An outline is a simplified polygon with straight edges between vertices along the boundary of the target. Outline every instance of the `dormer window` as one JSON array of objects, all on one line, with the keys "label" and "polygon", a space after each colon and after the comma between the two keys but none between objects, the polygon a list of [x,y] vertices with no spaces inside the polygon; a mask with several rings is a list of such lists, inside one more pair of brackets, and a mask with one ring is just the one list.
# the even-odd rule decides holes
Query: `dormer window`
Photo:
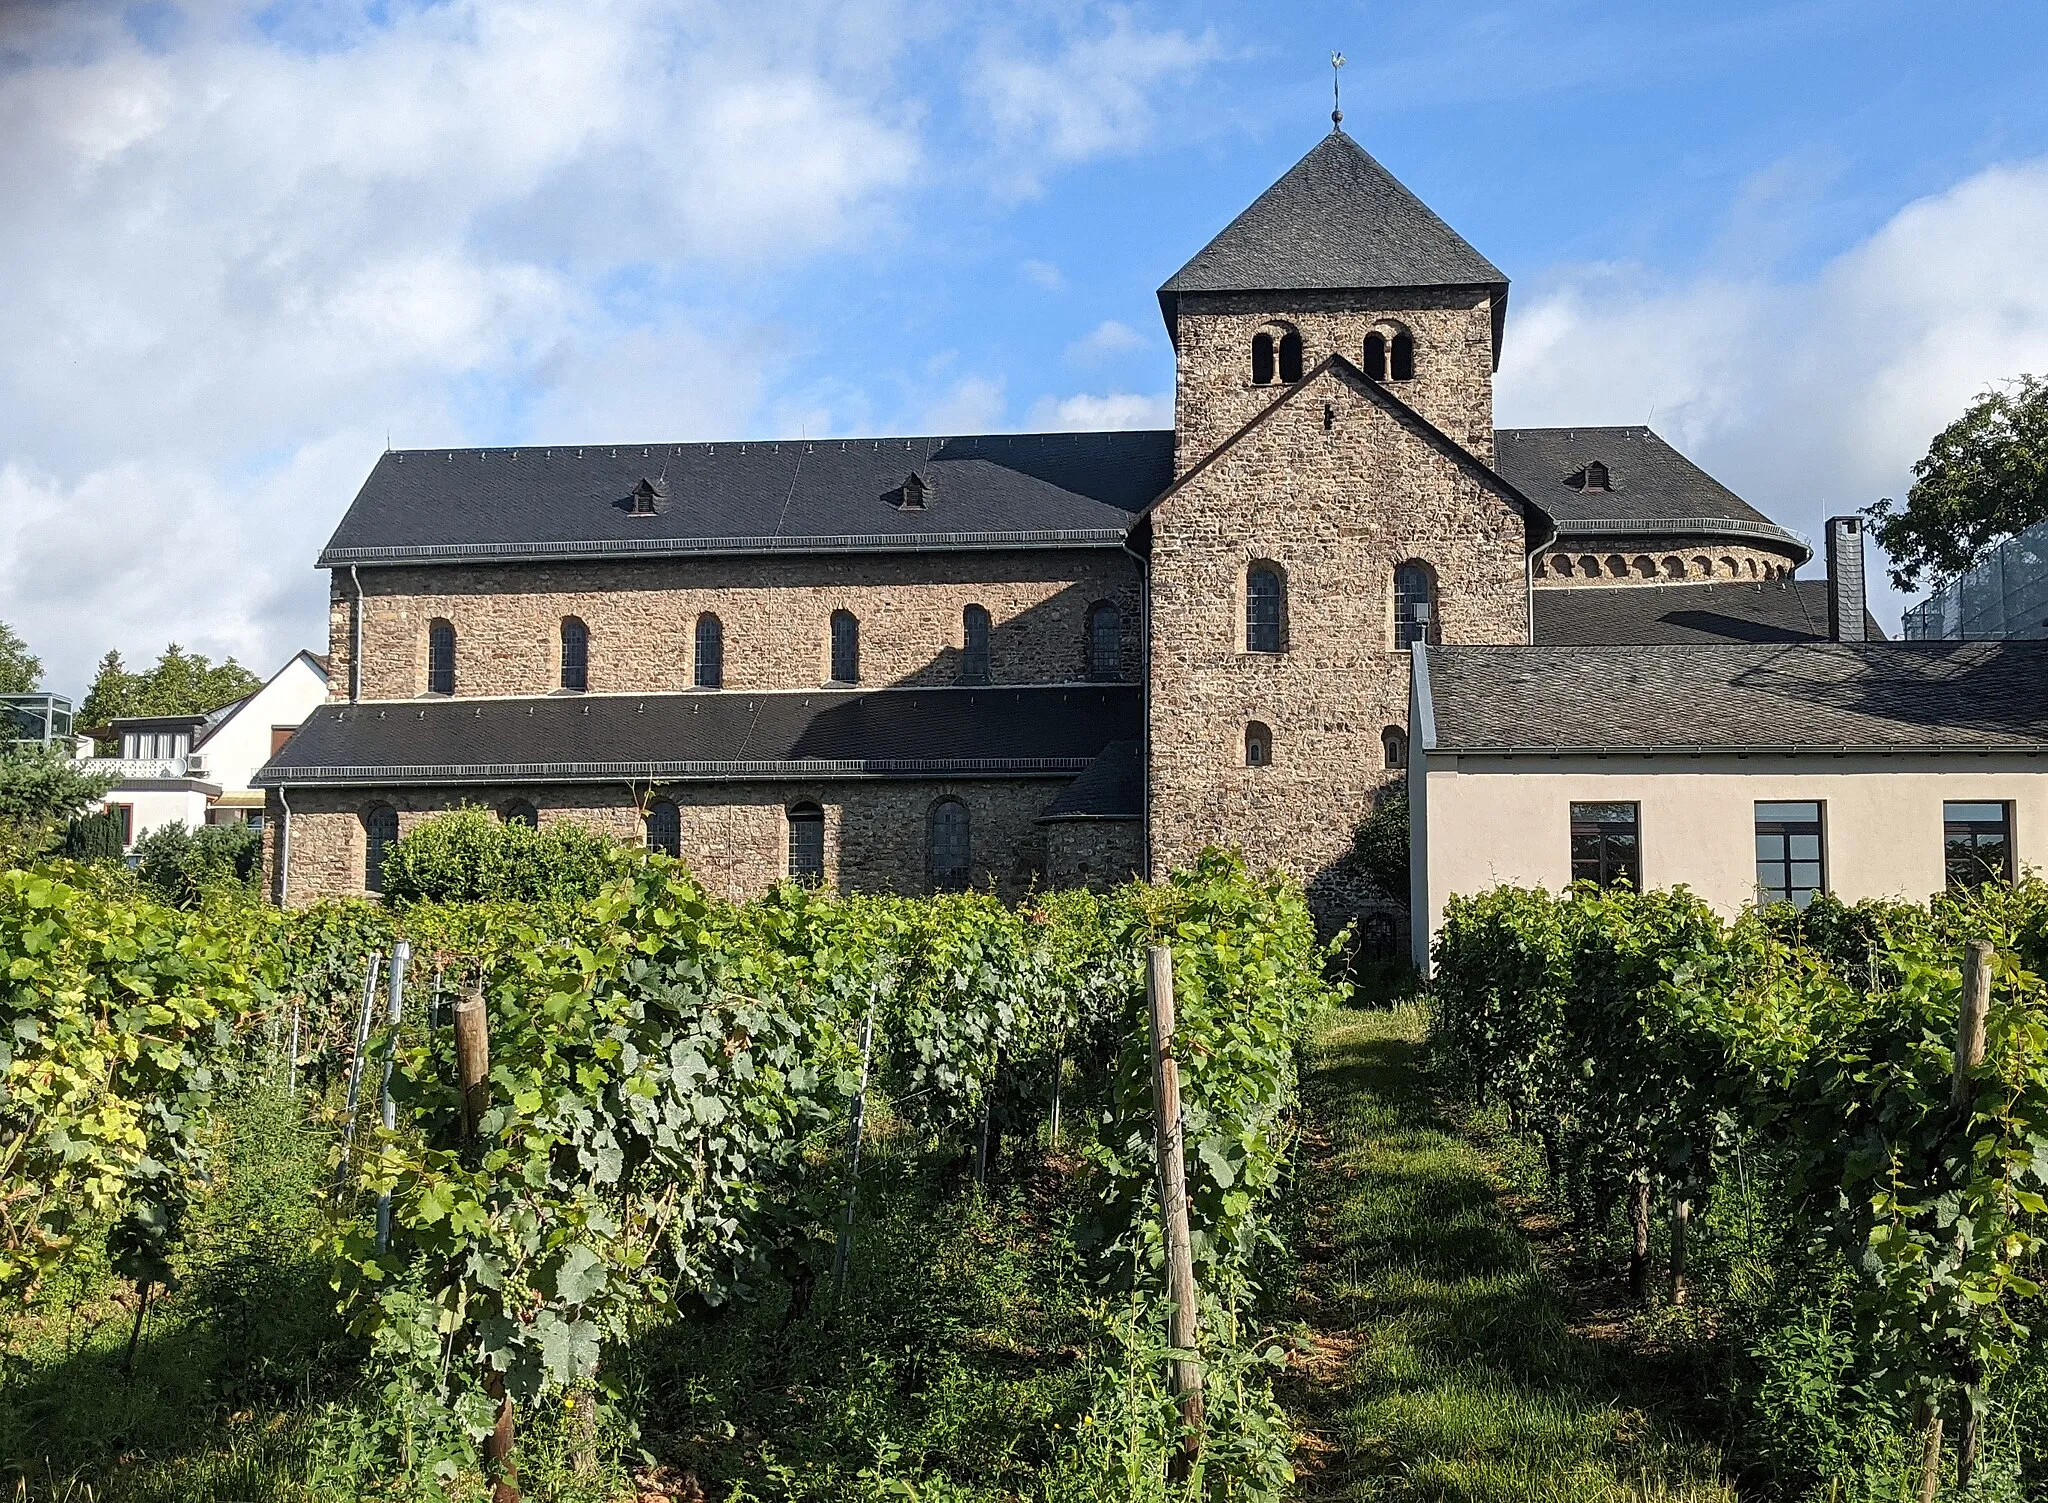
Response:
[{"label": "dormer window", "polygon": [[658,501],[665,495],[665,488],[660,481],[642,477],[635,486],[630,497],[629,514],[638,517],[642,516],[649,517],[656,515]]},{"label": "dormer window", "polygon": [[1605,493],[1611,490],[1609,470],[1602,462],[1596,460],[1589,463],[1565,479],[1565,484],[1574,490]]},{"label": "dormer window", "polygon": [[928,487],[927,482],[918,474],[914,472],[904,480],[901,490],[900,509],[907,511],[922,511],[927,507]]}]

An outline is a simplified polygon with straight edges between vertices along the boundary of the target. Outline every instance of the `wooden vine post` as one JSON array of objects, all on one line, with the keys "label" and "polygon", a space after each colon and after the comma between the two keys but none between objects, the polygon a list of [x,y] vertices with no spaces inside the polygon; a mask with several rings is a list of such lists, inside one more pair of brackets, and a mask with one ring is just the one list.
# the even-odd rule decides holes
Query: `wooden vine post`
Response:
[{"label": "wooden vine post", "polygon": [[[481,974],[473,976],[452,1011],[463,1145],[468,1146],[477,1139],[482,1118],[490,1106],[488,1025]],[[520,1497],[514,1453],[515,1413],[501,1372],[487,1365],[484,1371],[485,1391],[499,1403],[495,1426],[482,1445],[486,1473],[492,1480],[492,1503],[519,1503]]]},{"label": "wooden vine post", "polygon": [[[1169,946],[1151,946],[1148,955],[1148,995],[1157,1157],[1169,1299],[1169,1339],[1176,1352],[1194,1353],[1199,1339],[1185,1173],[1178,1066],[1172,1051],[1174,1038],[1173,954]],[[1174,1358],[1170,1385],[1179,1402],[1183,1431],[1182,1446],[1169,1463],[1170,1479],[1184,1481],[1200,1451],[1204,1418],[1203,1379],[1199,1362],[1191,1356]]]},{"label": "wooden vine post", "polygon": [[[1985,1061],[1987,1050],[1987,1024],[1994,948],[1985,940],[1971,940],[1966,948],[1962,974],[1963,982],[1958,1036],[1952,1085],[1952,1110],[1957,1124],[1966,1134],[1976,1092],[1975,1072]],[[1982,1366],[1974,1357],[1967,1360],[1962,1374],[1963,1404],[1958,1444],[1957,1487],[1968,1491],[1980,1448],[1979,1392],[1983,1377]]]}]

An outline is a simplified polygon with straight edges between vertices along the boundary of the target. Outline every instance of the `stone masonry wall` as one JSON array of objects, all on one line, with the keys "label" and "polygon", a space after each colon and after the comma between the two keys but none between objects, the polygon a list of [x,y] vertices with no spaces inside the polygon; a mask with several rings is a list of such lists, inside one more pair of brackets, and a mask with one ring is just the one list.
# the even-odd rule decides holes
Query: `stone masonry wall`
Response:
[{"label": "stone masonry wall", "polygon": [[1054,888],[1086,887],[1101,890],[1144,875],[1143,827],[1140,821],[1060,820],[1045,826],[1047,838],[1047,885]]},{"label": "stone masonry wall", "polygon": [[[589,629],[588,688],[594,692],[678,692],[693,688],[695,622],[702,611],[718,614],[724,628],[724,687],[743,690],[817,687],[828,680],[830,616],[842,608],[860,621],[861,683],[870,686],[951,684],[959,680],[965,606],[979,603],[991,614],[990,668],[994,683],[1072,682],[1086,679],[1087,614],[1099,600],[1118,606],[1124,628],[1123,678],[1136,681],[1140,659],[1139,586],[1136,562],[1119,550],[1046,550],[997,553],[689,559],[363,570],[363,699],[402,699],[425,693],[428,626],[436,617],[448,619],[457,633],[456,695],[503,696],[554,693],[560,684],[560,626],[564,617],[579,617]],[[335,571],[331,588],[330,648],[336,697],[347,697],[353,589],[346,571]]]},{"label": "stone masonry wall", "polygon": [[[787,874],[787,809],[797,802],[815,802],[825,811],[825,883],[835,890],[914,894],[927,890],[927,830],[932,807],[941,798],[954,797],[968,805],[974,882],[1013,900],[1047,881],[1049,828],[1036,823],[1066,780],[908,780],[667,784],[655,792],[678,803],[683,857],[709,891],[734,900],[756,895]],[[500,810],[517,799],[534,804],[542,824],[569,819],[632,844],[645,836],[639,802],[647,790],[619,785],[510,785],[486,788],[292,789],[289,901],[294,905],[363,892],[367,841],[362,816],[375,803],[397,807],[401,836],[432,813],[469,802]],[[1104,854],[1090,857],[1085,838],[1065,840],[1062,859],[1075,867],[1126,872],[1136,863],[1119,842],[1134,826],[1091,823]],[[278,829],[283,812],[273,792],[266,832]]]},{"label": "stone masonry wall", "polygon": [[[1187,861],[1211,840],[1237,843],[1255,864],[1279,864],[1304,879],[1325,919],[1356,911],[1367,890],[1345,856],[1356,823],[1396,773],[1386,768],[1381,732],[1406,725],[1411,655],[1393,648],[1392,578],[1397,564],[1418,559],[1434,571],[1442,641],[1526,642],[1525,523],[1507,501],[1404,421],[1379,406],[1356,379],[1330,372],[1305,387],[1152,514],[1151,789],[1152,870],[1157,873]],[[1254,559],[1278,564],[1286,584],[1285,652],[1268,654],[1244,651],[1244,578]],[[1246,766],[1245,735],[1251,721],[1271,728],[1271,765]]]},{"label": "stone masonry wall", "polygon": [[1649,585],[1738,580],[1782,580],[1794,577],[1795,559],[1783,551],[1730,544],[1720,540],[1679,545],[1652,539],[1603,543],[1597,546],[1550,547],[1537,556],[1532,567],[1533,582],[1540,588],[1587,586]]},{"label": "stone masonry wall", "polygon": [[1257,332],[1291,326],[1303,335],[1305,371],[1335,352],[1359,365],[1367,333],[1406,328],[1416,346],[1414,379],[1384,383],[1396,396],[1485,463],[1493,459],[1491,295],[1480,289],[1372,293],[1289,293],[1285,313],[1274,312],[1272,293],[1183,296],[1177,318],[1176,474],[1186,473],[1285,390],[1281,384],[1254,385],[1251,378],[1251,343]]}]

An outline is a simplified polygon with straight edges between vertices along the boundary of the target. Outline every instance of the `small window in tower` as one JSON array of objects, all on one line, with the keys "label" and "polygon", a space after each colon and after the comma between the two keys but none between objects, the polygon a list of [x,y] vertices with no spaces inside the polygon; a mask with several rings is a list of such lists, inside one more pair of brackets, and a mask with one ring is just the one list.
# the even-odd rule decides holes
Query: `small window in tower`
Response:
[{"label": "small window in tower", "polygon": [[965,607],[963,614],[963,648],[960,677],[965,683],[987,683],[990,679],[990,615],[984,607],[976,604]]},{"label": "small window in tower", "polygon": [[694,684],[698,689],[721,689],[723,679],[723,645],[722,622],[714,613],[705,612],[698,617],[695,628]]},{"label": "small window in tower", "polygon": [[1384,382],[1387,378],[1387,342],[1384,335],[1376,331],[1366,335],[1363,348],[1363,373],[1374,380]]},{"label": "small window in tower", "polygon": [[1261,768],[1270,766],[1272,762],[1272,734],[1270,728],[1262,723],[1254,721],[1246,725],[1244,743],[1244,762],[1248,768]]},{"label": "small window in tower", "polygon": [[1407,768],[1408,756],[1408,737],[1402,728],[1389,726],[1383,730],[1382,737],[1384,764],[1387,769],[1400,770]]},{"label": "small window in tower", "polygon": [[859,625],[856,617],[850,611],[838,610],[833,613],[830,622],[830,678],[833,683],[849,684],[858,683],[860,675]]},{"label": "small window in tower", "polygon": [[1391,378],[1396,381],[1405,381],[1413,379],[1415,371],[1413,336],[1405,332],[1394,334],[1390,348]]},{"label": "small window in tower", "polygon": [[453,695],[455,687],[456,661],[456,635],[452,624],[444,619],[436,619],[429,624],[427,693],[438,695]]},{"label": "small window in tower", "polygon": [[584,622],[574,616],[562,619],[560,627],[561,652],[560,673],[560,685],[564,690],[582,691],[587,689],[588,675],[588,630]]},{"label": "small window in tower", "polygon": [[1287,330],[1279,340],[1278,357],[1279,379],[1284,383],[1299,382],[1303,376],[1303,346],[1300,334],[1293,330]]},{"label": "small window in tower", "polygon": [[1411,561],[1398,567],[1394,575],[1394,604],[1395,648],[1403,650],[1410,649],[1418,642],[1439,642],[1433,574],[1425,564]]},{"label": "small window in tower", "polygon": [[1246,651],[1263,653],[1278,653],[1284,650],[1284,587],[1279,570],[1271,564],[1259,563],[1249,568],[1246,578]]},{"label": "small window in tower", "polygon": [[1251,348],[1251,378],[1253,383],[1259,385],[1270,384],[1274,378],[1274,341],[1271,333],[1261,332],[1253,337]]}]

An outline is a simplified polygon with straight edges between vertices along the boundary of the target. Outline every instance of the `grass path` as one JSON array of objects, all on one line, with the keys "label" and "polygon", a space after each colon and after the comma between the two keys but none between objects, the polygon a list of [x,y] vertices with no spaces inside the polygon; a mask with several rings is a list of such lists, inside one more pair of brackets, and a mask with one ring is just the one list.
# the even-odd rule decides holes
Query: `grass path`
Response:
[{"label": "grass path", "polygon": [[1562,1297],[1502,1199],[1500,1183],[1481,1150],[1447,1124],[1428,1094],[1423,1012],[1413,1006],[1387,1011],[1337,1011],[1322,1021],[1304,1088],[1307,1109],[1298,1305],[1311,1347],[1284,1391],[1298,1434],[1299,1496],[1309,1500],[1433,1499],[1512,1503],[1732,1503],[1735,1495],[1718,1480],[1714,1454],[1648,1411],[1668,1380],[1618,1346],[1575,1333]]}]

